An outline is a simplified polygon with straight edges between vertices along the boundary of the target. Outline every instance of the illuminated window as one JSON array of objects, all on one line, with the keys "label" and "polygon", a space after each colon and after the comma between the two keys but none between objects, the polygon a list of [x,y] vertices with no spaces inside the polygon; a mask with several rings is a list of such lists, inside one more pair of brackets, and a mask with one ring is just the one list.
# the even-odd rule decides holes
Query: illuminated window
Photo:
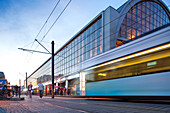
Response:
[{"label": "illuminated window", "polygon": [[[143,1],[145,2],[140,2],[136,4],[129,10],[124,19],[120,27],[119,33],[118,36],[119,37],[131,40],[133,40],[137,38],[137,36],[141,36],[140,35],[155,29],[164,25],[168,24],[170,21],[168,17],[168,16],[164,10],[161,6],[154,2],[148,1]],[[117,40],[117,43],[116,48],[117,47],[123,44],[120,40]]]}]

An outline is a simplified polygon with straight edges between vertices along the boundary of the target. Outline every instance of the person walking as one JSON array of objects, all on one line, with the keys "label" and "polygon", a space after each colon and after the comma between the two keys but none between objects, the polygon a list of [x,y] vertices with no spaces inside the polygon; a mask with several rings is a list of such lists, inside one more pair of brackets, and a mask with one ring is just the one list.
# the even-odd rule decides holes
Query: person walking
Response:
[{"label": "person walking", "polygon": [[16,98],[18,94],[18,86],[16,85],[14,86],[15,90]]},{"label": "person walking", "polygon": [[41,82],[40,80],[38,85],[39,87],[39,95],[41,99],[43,95],[43,84]]},{"label": "person walking", "polygon": [[31,81],[29,86],[28,84],[28,93],[30,98],[32,98],[32,92],[31,94],[32,89],[32,85]]},{"label": "person walking", "polygon": [[63,95],[63,87],[60,87],[60,95]]},{"label": "person walking", "polygon": [[71,90],[69,86],[67,90],[67,95],[70,95],[70,90]]},{"label": "person walking", "polygon": [[13,96],[11,94],[11,88],[10,83],[9,81],[7,85],[8,97],[9,97]]},{"label": "person walking", "polygon": [[57,88],[55,88],[55,95],[57,95]]}]

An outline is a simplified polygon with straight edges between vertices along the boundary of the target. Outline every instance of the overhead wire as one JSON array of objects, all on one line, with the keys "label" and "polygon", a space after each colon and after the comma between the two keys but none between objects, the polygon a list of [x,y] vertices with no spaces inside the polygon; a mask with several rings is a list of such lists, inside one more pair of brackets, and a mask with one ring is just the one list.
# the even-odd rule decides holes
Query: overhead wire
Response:
[{"label": "overhead wire", "polygon": [[[48,30],[40,41],[40,43],[43,41],[43,40],[47,35],[56,23],[61,16],[64,12],[71,2],[73,0],[70,0],[67,4],[59,15],[55,20],[51,26]],[[39,43],[36,48],[33,50],[36,50],[40,44]],[[35,40],[36,40],[36,39],[35,38]]]},{"label": "overhead wire", "polygon": [[[39,41],[42,42],[43,40],[47,35],[56,23],[61,16],[64,12],[71,2],[73,0],[70,0],[62,11],[53,23],[49,29],[45,34],[41,40]],[[37,45],[36,50],[38,47]]]},{"label": "overhead wire", "polygon": [[[39,41],[42,42],[43,40],[47,35],[56,23],[61,16],[69,5],[70,4],[72,0],[70,0],[67,4],[59,15],[55,20],[49,29],[45,34],[41,40]],[[38,44],[36,48],[33,50],[36,50],[40,44]]]},{"label": "overhead wire", "polygon": [[23,48],[28,46],[34,42],[35,41],[31,42],[30,43],[25,45],[24,47],[23,45]]},{"label": "overhead wire", "polygon": [[49,19],[58,5],[60,1],[61,0],[58,0],[58,1],[52,11],[43,25],[35,38],[36,39],[39,35],[44,27],[47,23]]},{"label": "overhead wire", "polygon": [[[55,5],[53,9],[50,14],[46,20],[38,33],[35,38],[33,42],[30,43],[32,43],[31,48],[32,48],[35,42],[35,40],[39,35],[47,23],[50,18],[54,12],[60,1],[61,0],[58,0],[58,1]],[[32,53],[30,57],[27,62],[28,65],[30,59],[31,59],[33,52],[30,53]],[[26,62],[27,57],[28,59],[29,52],[25,59]],[[25,47],[25,46],[24,45],[24,47]]]},{"label": "overhead wire", "polygon": [[50,14],[44,23],[40,30],[36,36],[32,45],[31,48],[33,47],[35,40],[36,38],[37,40],[37,38],[45,26],[52,15],[58,5],[60,1],[61,0],[58,0],[58,1],[54,7]]},{"label": "overhead wire", "polygon": [[[56,23],[61,16],[64,12],[71,2],[73,0],[70,0],[67,4],[59,15],[55,20],[49,29],[45,34],[43,37],[40,41],[41,43],[43,40],[47,35]],[[40,44],[38,44],[36,48],[33,50],[36,50]],[[56,8],[59,2],[58,1],[55,7]],[[50,17],[54,11],[54,9],[51,14],[50,12]],[[38,35],[41,33],[38,33],[37,38],[38,37]],[[34,43],[36,39],[36,38],[35,38]],[[42,31],[42,30],[43,29],[39,30]],[[47,23],[46,21],[45,24]],[[45,26],[44,24],[43,27]],[[60,1],[61,0],[59,0],[59,1]],[[48,19],[49,19],[49,18],[48,17]],[[31,54],[31,56],[32,56],[32,55]]]}]

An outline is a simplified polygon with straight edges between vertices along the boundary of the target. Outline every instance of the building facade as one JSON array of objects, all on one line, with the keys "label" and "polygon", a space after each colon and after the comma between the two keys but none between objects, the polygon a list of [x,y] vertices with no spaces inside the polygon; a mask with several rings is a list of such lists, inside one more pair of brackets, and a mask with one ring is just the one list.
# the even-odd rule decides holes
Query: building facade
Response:
[{"label": "building facade", "polygon": [[[118,88],[119,87],[126,87],[116,84],[120,78],[127,78],[138,75],[146,75],[156,73],[163,74],[159,72],[170,71],[168,62],[170,58],[167,54],[170,50],[164,50],[153,53],[148,53],[144,56],[138,56],[132,57],[132,55],[140,54],[144,55],[143,51],[149,50],[159,46],[163,47],[163,44],[169,44],[170,40],[170,32],[169,34],[170,26],[170,13],[168,7],[160,0],[129,0],[116,10],[110,6],[106,9],[100,13],[83,28],[55,53],[55,80],[56,86],[64,87],[71,90],[72,95],[130,95],[134,94],[138,95],[141,93],[132,93],[126,92],[122,93],[124,89]],[[33,88],[36,89],[37,87],[37,82],[39,81],[43,82],[44,87],[46,94],[51,91],[51,78],[49,77],[51,74],[51,58],[50,58],[44,63],[28,77],[28,83],[32,82],[34,86]],[[110,88],[109,83],[118,86],[113,88],[121,93],[111,91],[114,89],[107,90]],[[159,61],[151,61],[160,54],[165,55],[165,59],[159,56]],[[164,61],[168,61],[163,66],[158,63]],[[134,80],[126,80],[128,81],[134,83]],[[152,56],[152,58],[148,59],[144,58]],[[170,92],[164,93],[170,95]],[[127,60],[127,55],[130,60]],[[163,67],[159,70],[158,67]],[[132,85],[126,84],[130,87]],[[154,95],[159,93],[155,93]]]}]

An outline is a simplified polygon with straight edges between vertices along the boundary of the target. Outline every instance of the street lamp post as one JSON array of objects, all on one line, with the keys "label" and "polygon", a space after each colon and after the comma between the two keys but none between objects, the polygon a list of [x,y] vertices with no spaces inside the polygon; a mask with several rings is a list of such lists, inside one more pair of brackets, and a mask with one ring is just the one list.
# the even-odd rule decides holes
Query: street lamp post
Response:
[{"label": "street lamp post", "polygon": [[52,41],[52,98],[54,98],[54,41]]},{"label": "street lamp post", "polygon": [[27,71],[26,73],[26,89],[27,87]]}]

